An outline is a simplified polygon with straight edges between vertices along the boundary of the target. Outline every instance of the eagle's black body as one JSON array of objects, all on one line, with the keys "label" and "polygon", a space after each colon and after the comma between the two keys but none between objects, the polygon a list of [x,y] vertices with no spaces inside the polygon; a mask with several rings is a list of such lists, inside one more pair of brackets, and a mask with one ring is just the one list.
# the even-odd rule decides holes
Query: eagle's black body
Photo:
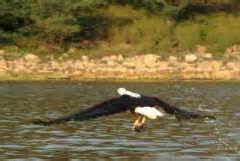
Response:
[{"label": "eagle's black body", "polygon": [[51,120],[49,121],[43,121],[41,120],[35,121],[35,123],[47,125],[52,124],[60,123],[73,120],[78,121],[82,121],[96,118],[98,117],[110,115],[127,111],[131,111],[134,112],[135,107],[143,107],[145,106],[154,107],[164,111],[169,114],[175,115],[178,118],[206,118],[204,117],[213,118],[215,117],[211,116],[198,113],[192,112],[175,107],[159,99],[160,98],[146,96],[142,96],[139,98],[132,97],[127,95],[124,95],[119,97],[115,97],[95,105],[85,110],[79,111],[81,112],[74,113],[65,117],[60,118]]}]

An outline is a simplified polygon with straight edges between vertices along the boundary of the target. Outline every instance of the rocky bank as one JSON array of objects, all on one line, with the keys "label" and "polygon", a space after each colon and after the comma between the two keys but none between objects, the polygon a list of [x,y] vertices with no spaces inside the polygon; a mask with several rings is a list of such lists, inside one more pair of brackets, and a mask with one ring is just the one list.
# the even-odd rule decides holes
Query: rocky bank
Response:
[{"label": "rocky bank", "polygon": [[22,57],[14,59],[10,59],[3,56],[5,52],[4,50],[0,50],[0,72],[0,80],[35,80],[60,79],[79,80],[83,81],[88,80],[124,80],[128,81],[133,80],[146,80],[154,80],[158,81],[163,80],[240,80],[240,46],[236,45],[226,50],[224,60],[214,59],[212,53],[207,53],[205,47],[199,47],[196,52],[185,54],[180,57],[170,56],[166,59],[162,59],[161,56],[152,54],[140,55],[129,57],[124,57],[121,55],[106,56],[98,59],[91,59],[87,56],[82,56],[81,58],[73,60],[54,59],[42,60],[37,56],[33,54],[26,54]]}]

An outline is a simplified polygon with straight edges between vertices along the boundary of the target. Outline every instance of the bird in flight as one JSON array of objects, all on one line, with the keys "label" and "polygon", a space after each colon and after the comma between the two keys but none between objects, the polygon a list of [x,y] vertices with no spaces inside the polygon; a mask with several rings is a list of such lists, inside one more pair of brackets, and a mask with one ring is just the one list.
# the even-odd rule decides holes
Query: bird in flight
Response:
[{"label": "bird in flight", "polygon": [[188,110],[179,108],[171,105],[157,97],[147,96],[137,93],[128,90],[124,88],[117,88],[117,92],[120,96],[106,100],[87,109],[62,117],[56,119],[48,120],[38,120],[34,121],[34,123],[46,125],[56,124],[65,122],[70,121],[83,121],[93,119],[98,117],[111,115],[124,112],[129,111],[135,115],[135,118],[133,122],[132,129],[136,131],[141,131],[144,127],[144,125],[147,119],[153,120],[166,115],[167,114],[175,115],[178,119],[185,119],[206,118],[215,119],[214,116],[202,113],[189,111]]}]

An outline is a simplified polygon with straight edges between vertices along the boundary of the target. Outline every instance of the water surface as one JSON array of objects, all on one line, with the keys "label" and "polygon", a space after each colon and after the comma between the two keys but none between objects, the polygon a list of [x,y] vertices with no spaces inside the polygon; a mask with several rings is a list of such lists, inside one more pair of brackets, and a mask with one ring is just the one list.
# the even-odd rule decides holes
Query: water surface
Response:
[{"label": "water surface", "polygon": [[[88,158],[124,160],[128,159],[177,160],[240,160],[240,83],[128,83],[90,83],[68,82],[1,82],[0,88],[0,160],[10,159],[25,160],[52,159],[52,160],[67,159],[88,159]],[[165,100],[174,105],[184,108],[188,108],[192,110],[199,110],[216,115],[217,121],[205,120],[196,120],[180,121],[172,117],[167,117],[152,121],[147,121],[147,126],[145,130],[140,133],[130,130],[133,117],[130,113],[125,113],[83,122],[70,122],[65,124],[50,126],[45,126],[35,125],[30,122],[34,119],[43,118],[55,118],[81,110],[101,101],[117,95],[115,90],[119,87],[123,87],[146,94],[155,95]]]}]

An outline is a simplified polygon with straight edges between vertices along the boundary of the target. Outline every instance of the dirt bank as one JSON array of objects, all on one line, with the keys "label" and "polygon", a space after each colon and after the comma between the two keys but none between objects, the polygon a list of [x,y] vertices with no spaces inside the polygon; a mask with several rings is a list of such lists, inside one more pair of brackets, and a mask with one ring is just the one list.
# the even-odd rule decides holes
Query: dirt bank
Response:
[{"label": "dirt bank", "polygon": [[240,56],[240,46],[234,46],[226,50],[225,56],[224,60],[214,59],[212,53],[206,53],[203,49],[196,52],[187,54],[181,57],[170,56],[166,59],[162,59],[160,56],[152,54],[140,55],[129,57],[124,57],[121,55],[116,55],[108,56],[96,59],[91,59],[86,56],[82,56],[81,58],[73,60],[50,59],[46,61],[41,60],[38,56],[31,54],[27,54],[22,57],[14,59],[10,59],[3,56],[0,57],[0,80],[38,80],[57,79],[80,80],[148,80],[221,80],[240,80],[240,62],[238,57]]}]

